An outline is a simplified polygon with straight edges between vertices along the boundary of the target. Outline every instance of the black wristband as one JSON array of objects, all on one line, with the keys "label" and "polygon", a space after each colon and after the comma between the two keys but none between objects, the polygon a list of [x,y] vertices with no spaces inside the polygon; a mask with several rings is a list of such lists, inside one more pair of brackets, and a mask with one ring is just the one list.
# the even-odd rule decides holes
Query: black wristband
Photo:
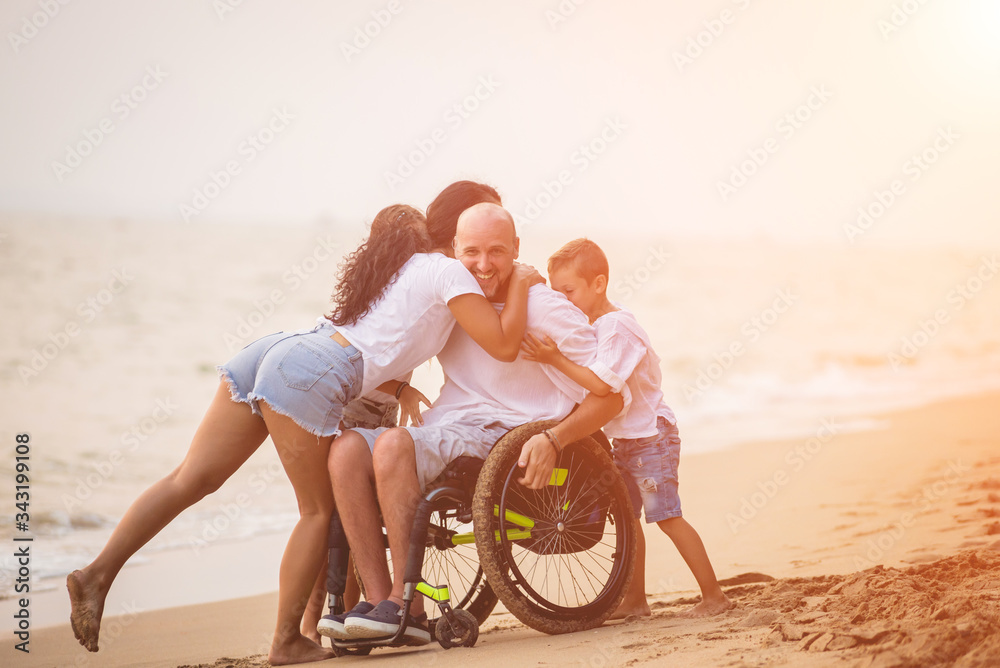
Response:
[{"label": "black wristband", "polygon": [[408,382],[404,381],[402,381],[395,393],[395,398],[398,400],[404,388],[408,386],[409,384]]},{"label": "black wristband", "polygon": [[548,439],[555,448],[557,453],[561,453],[562,449],[563,449],[558,439],[550,430],[547,429],[542,432]]}]

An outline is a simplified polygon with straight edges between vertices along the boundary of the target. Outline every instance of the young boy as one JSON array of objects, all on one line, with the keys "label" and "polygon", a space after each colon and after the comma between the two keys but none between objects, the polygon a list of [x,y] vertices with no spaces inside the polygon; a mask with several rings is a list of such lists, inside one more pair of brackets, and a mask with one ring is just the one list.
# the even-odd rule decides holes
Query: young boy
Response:
[{"label": "young boy", "polygon": [[613,619],[632,615],[647,616],[651,614],[645,595],[645,542],[639,517],[644,506],[647,523],[655,522],[672,541],[696,578],[702,593],[702,602],[681,614],[698,617],[719,614],[733,605],[720,588],[703,544],[695,529],[682,518],[677,477],[680,443],[674,415],[663,399],[659,359],[652,348],[648,337],[631,312],[613,304],[607,298],[609,268],[605,253],[589,239],[578,239],[565,245],[548,260],[549,283],[585,313],[596,330],[598,341],[597,359],[589,368],[576,365],[562,355],[552,340],[541,341],[529,334],[523,346],[528,358],[551,365],[594,394],[602,396],[610,392],[620,392],[632,398],[629,409],[604,426],[604,433],[612,439],[614,460],[622,473],[635,511],[637,534],[637,561],[631,586]]}]

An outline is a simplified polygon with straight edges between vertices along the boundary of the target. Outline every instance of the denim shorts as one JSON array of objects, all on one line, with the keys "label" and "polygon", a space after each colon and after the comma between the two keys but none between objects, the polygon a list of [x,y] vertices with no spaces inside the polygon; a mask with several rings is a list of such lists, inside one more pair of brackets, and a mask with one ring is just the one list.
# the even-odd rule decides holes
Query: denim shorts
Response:
[{"label": "denim shorts", "polygon": [[682,516],[681,507],[678,491],[678,471],[680,440],[677,428],[661,416],[657,421],[658,435],[636,439],[614,439],[613,457],[624,478],[636,518],[640,517],[643,507],[647,524]]},{"label": "denim shorts", "polygon": [[261,415],[258,401],[264,401],[275,412],[292,418],[300,427],[319,437],[338,435],[344,406],[359,395],[363,378],[363,362],[361,353],[352,346],[343,347],[330,337],[335,331],[330,323],[321,323],[312,328],[290,333],[281,332],[264,337],[248,345],[225,364],[217,367],[221,377],[227,381],[233,401],[249,404],[254,414]]}]

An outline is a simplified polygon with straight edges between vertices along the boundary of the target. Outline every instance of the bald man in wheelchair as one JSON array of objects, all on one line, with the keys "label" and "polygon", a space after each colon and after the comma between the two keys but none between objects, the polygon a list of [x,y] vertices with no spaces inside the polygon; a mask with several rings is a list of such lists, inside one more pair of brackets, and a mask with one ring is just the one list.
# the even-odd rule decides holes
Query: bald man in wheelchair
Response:
[{"label": "bald man in wheelchair", "polygon": [[[438,358],[446,378],[437,401],[409,427],[347,430],[332,444],[330,467],[337,507],[367,599],[342,615],[328,615],[319,622],[319,633],[339,640],[393,636],[402,621],[403,579],[416,507],[423,489],[460,455],[485,459],[495,442],[513,427],[540,420],[561,420],[556,426],[527,440],[518,459],[524,475],[518,482],[533,490],[548,484],[560,447],[595,432],[626,408],[621,395],[593,396],[554,368],[521,358],[511,363],[497,362],[457,326]],[[475,276],[486,297],[500,310],[505,302],[509,280],[520,248],[511,214],[496,204],[482,203],[469,208],[459,217],[454,244],[455,255]],[[596,336],[586,317],[563,296],[545,285],[535,285],[529,290],[527,331],[539,338],[551,337],[566,356],[578,364],[589,365],[596,355]],[[431,642],[425,614],[411,614],[403,639],[414,646]],[[395,578],[389,577],[382,531],[384,521]]]}]

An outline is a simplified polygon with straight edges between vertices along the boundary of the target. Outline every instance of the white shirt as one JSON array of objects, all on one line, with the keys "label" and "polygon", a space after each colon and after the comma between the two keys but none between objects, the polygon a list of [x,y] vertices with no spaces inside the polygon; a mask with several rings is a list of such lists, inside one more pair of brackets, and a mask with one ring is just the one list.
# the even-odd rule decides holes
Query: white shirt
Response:
[{"label": "white shirt", "polygon": [[448,306],[450,300],[462,294],[484,294],[475,278],[459,261],[437,253],[416,253],[399,270],[397,279],[386,290],[382,298],[372,307],[371,311],[354,324],[335,327],[363,354],[364,374],[361,396],[365,395],[387,380],[401,378],[440,351],[449,337],[456,322]]},{"label": "white shirt", "polygon": [[676,419],[671,409],[665,404],[661,387],[662,376],[659,358],[653,350],[647,334],[637,321],[633,313],[616,304],[620,310],[611,312],[597,319],[594,323],[598,341],[597,359],[589,368],[615,392],[621,392],[626,400],[627,410],[609,422],[603,429],[608,438],[639,438],[657,435],[657,416],[663,416],[672,424],[676,424]]},{"label": "white shirt", "polygon": [[[553,367],[526,360],[521,356],[511,364],[495,360],[480,347],[460,328],[455,328],[444,348],[438,355],[445,378],[439,397],[423,415],[426,426],[458,422],[476,424],[500,423],[508,429],[528,422],[545,419],[562,419],[585,397],[586,391]],[[597,347],[596,336],[586,317],[561,294],[541,283],[529,288],[527,331],[538,337],[550,336],[569,359],[584,366],[593,363]],[[494,304],[499,312],[503,305]]]}]

